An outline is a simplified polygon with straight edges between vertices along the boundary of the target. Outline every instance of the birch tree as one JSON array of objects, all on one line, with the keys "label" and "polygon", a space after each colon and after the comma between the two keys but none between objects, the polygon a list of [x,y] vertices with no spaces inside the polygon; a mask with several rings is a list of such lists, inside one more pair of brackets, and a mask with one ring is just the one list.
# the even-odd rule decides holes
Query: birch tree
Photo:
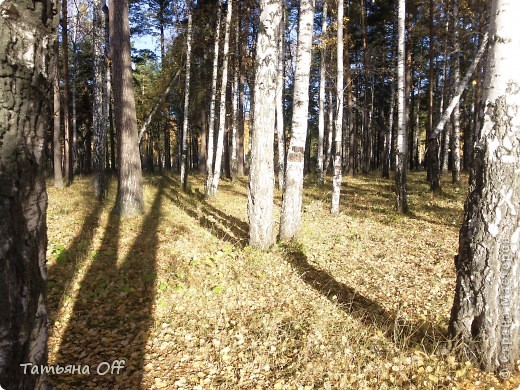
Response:
[{"label": "birch tree", "polygon": [[227,0],[227,11],[225,25],[225,29],[223,53],[222,76],[221,80],[220,99],[219,104],[220,108],[219,113],[219,125],[217,141],[217,145],[215,153],[215,163],[213,175],[209,189],[209,197],[215,197],[216,195],[220,178],[222,160],[222,156],[224,148],[224,136],[226,129],[226,94],[228,74],[229,52],[229,41],[231,25],[232,7],[232,0]]},{"label": "birch tree", "polygon": [[285,29],[284,4],[282,4],[282,15],[278,31],[278,54],[277,77],[276,109],[276,126],[278,145],[278,185],[280,190],[283,191],[285,180],[285,132],[284,109],[284,83],[285,61]]},{"label": "birch tree", "polygon": [[395,177],[396,183],[396,203],[397,209],[400,213],[404,213],[408,212],[406,186],[406,170],[407,166],[406,159],[407,150],[406,143],[406,122],[407,118],[406,113],[405,75],[405,0],[399,0],[398,7],[398,44],[397,67],[397,78],[398,120],[396,160],[396,173]]},{"label": "birch tree", "polygon": [[518,33],[519,8],[516,2],[508,0],[494,0],[491,7],[489,32],[490,44],[487,60],[487,72],[484,84],[484,121],[476,142],[470,180],[470,191],[466,201],[463,224],[460,231],[458,255],[456,259],[457,280],[449,330],[451,336],[461,348],[466,358],[473,359],[485,370],[497,372],[506,379],[515,369],[515,363],[520,357],[520,329],[518,325],[520,317],[520,214],[518,208],[520,201],[520,187],[518,179],[520,164],[520,77],[518,70],[520,51],[520,37]]},{"label": "birch tree", "polygon": [[[460,108],[458,102],[453,109],[453,132],[452,149],[453,157],[452,180],[453,184],[459,184],[460,180],[460,168],[461,163],[460,148]],[[458,24],[458,0],[454,1],[452,6],[453,30],[453,79],[456,85],[459,81],[460,77],[460,48]]]},{"label": "birch tree", "polygon": [[319,99],[318,135],[318,154],[317,159],[318,183],[320,186],[324,184],[324,139],[325,117],[325,95],[326,71],[325,67],[326,51],[325,38],[327,27],[327,0],[322,0],[323,4],[322,13],[321,46],[320,47],[320,76]]},{"label": "birch tree", "polygon": [[215,110],[217,87],[218,72],[219,50],[221,16],[221,5],[220,0],[216,3],[218,8],[214,47],[214,54],[212,70],[212,81],[210,103],[210,108],[208,130],[206,173],[207,177],[206,178],[205,193],[207,197],[211,196],[213,176],[214,143],[215,114]]},{"label": "birch tree", "polygon": [[116,209],[119,214],[124,215],[141,214],[144,209],[143,187],[141,165],[139,151],[136,113],[130,53],[130,32],[128,14],[128,0],[112,2],[109,8],[110,20],[111,54],[113,69],[113,84],[115,125],[119,133],[118,152],[118,187],[116,203]]},{"label": "birch tree", "polygon": [[278,53],[277,37],[282,11],[282,0],[260,0],[259,28],[257,37],[255,63],[255,80],[263,80],[254,84],[254,94],[253,117],[251,133],[251,159],[248,183],[249,244],[265,251],[274,243],[273,195],[274,191],[274,136],[276,108],[275,103],[277,71]]},{"label": "birch tree", "polygon": [[44,170],[45,161],[44,142],[46,134],[52,123],[53,65],[50,60],[57,61],[51,54],[57,32],[57,4],[51,1],[40,3],[24,0],[4,0],[0,5],[0,101],[0,188],[0,385],[10,389],[48,389],[46,374],[40,372],[34,375],[25,374],[21,365],[29,362],[39,367],[47,364],[47,305],[46,286],[47,279],[46,260],[47,232],[46,220],[47,200]]},{"label": "birch tree", "polygon": [[293,114],[291,127],[292,131],[287,156],[280,226],[280,239],[285,240],[292,238],[298,233],[301,227],[301,215],[303,192],[303,182],[304,156],[307,136],[309,101],[309,85],[314,12],[314,0],[301,0],[300,5],[296,65],[293,98]]},{"label": "birch tree", "polygon": [[[54,187],[59,189],[63,188],[62,158],[61,137],[60,138],[61,130],[61,108],[60,81],[59,62],[57,59],[54,63],[54,78],[53,87],[54,85],[53,94],[53,112],[54,116],[53,127],[53,153],[54,183]],[[54,58],[59,59],[59,44],[56,38],[53,49]]]},{"label": "birch tree", "polygon": [[73,138],[72,129],[70,125],[69,105],[70,99],[69,66],[68,53],[69,49],[68,28],[68,0],[61,0],[62,13],[61,17],[62,37],[62,63],[63,69],[62,73],[63,81],[62,108],[63,116],[64,138],[64,173],[66,182],[71,183],[73,179],[73,167],[74,163],[73,158]]},{"label": "birch tree", "polygon": [[187,2],[188,12],[188,23],[186,35],[186,68],[185,85],[184,108],[184,113],[182,134],[181,147],[181,170],[180,174],[183,191],[187,189],[188,163],[188,138],[189,116],[190,79],[191,67],[191,49],[192,27],[192,16],[191,1]]},{"label": "birch tree", "polygon": [[334,153],[333,172],[332,195],[331,210],[331,214],[339,214],[340,197],[342,180],[342,135],[344,94],[343,91],[344,78],[343,59],[343,26],[344,4],[343,0],[338,0],[337,19],[337,76],[336,95],[337,99],[336,110],[336,116],[334,140],[335,154]]}]

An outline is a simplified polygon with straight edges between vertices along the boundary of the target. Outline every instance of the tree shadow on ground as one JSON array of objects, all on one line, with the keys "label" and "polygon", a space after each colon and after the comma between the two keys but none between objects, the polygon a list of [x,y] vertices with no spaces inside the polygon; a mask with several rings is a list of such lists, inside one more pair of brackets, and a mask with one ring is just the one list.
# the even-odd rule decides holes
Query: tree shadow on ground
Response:
[{"label": "tree shadow on ground", "polygon": [[381,331],[386,338],[400,347],[409,348],[422,348],[428,353],[434,353],[440,343],[446,341],[445,330],[434,324],[427,322],[415,322],[404,318],[395,313],[389,312],[377,302],[358,293],[351,287],[337,281],[329,273],[310,264],[305,254],[296,242],[290,242],[282,245],[285,260],[297,271],[301,279],[316,291],[328,299],[348,314],[369,327],[375,327]]},{"label": "tree shadow on ground", "polygon": [[184,192],[180,189],[180,181],[165,175],[164,180],[172,186],[178,189],[173,195],[165,194],[166,197],[175,205],[181,209],[198,222],[200,226],[208,230],[218,238],[228,242],[236,246],[243,248],[248,242],[249,229],[247,223],[218,209],[206,201],[204,194],[197,189],[195,192],[190,191]]},{"label": "tree shadow on ground", "polygon": [[[83,279],[56,356],[56,364],[78,364],[90,366],[90,375],[67,375],[51,376],[54,388],[71,389],[106,389],[127,388],[132,389],[149,388],[143,384],[143,365],[149,333],[153,325],[153,305],[155,297],[156,259],[159,245],[158,236],[158,228],[161,218],[161,204],[164,186],[160,184],[150,210],[143,218],[140,230],[123,260],[119,263],[120,232],[122,224],[127,227],[135,220],[121,221],[113,210],[110,215],[100,249],[93,256],[92,262]],[[104,375],[98,374],[97,370],[105,371],[108,366],[104,362],[111,364],[118,360],[125,360],[124,370],[110,370]]]},{"label": "tree shadow on ground", "polygon": [[56,263],[48,268],[48,310],[50,323],[53,323],[57,318],[58,311],[69,291],[74,277],[85,260],[90,254],[92,243],[96,229],[99,225],[99,220],[104,207],[103,203],[95,201],[93,202],[94,197],[93,192],[86,192],[84,195],[84,202],[94,203],[94,206],[85,218],[79,232],[66,249],[60,248],[61,249],[53,248],[59,253],[56,253]]}]

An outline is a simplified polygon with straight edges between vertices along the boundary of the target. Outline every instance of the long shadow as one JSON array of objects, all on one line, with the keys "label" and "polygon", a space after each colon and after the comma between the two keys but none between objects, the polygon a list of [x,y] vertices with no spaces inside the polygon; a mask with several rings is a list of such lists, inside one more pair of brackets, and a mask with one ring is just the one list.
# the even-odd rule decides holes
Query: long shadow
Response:
[{"label": "long shadow", "polygon": [[[61,388],[80,389],[92,388],[101,389],[125,388],[130,389],[146,388],[142,385],[144,356],[150,330],[153,325],[153,303],[155,298],[156,258],[159,244],[157,231],[160,221],[160,212],[163,190],[160,185],[150,211],[144,218],[140,232],[135,239],[124,260],[118,265],[118,250],[121,225],[121,220],[114,212],[110,214],[102,244],[83,280],[57,354],[57,364],[74,364],[89,367],[90,375],[68,375],[52,376],[52,381]],[[108,366],[124,359],[124,369]]]},{"label": "long shadow", "polygon": [[386,338],[401,347],[410,348],[423,348],[428,353],[433,353],[441,342],[445,341],[445,330],[435,324],[427,322],[414,322],[401,317],[397,314],[389,312],[377,302],[358,293],[351,287],[337,281],[328,273],[311,265],[305,255],[295,242],[291,242],[283,246],[285,259],[298,273],[301,279],[311,287],[350,315],[368,326],[374,326],[380,330]]},{"label": "long shadow", "polygon": [[90,252],[95,231],[99,225],[99,221],[103,208],[103,202],[92,201],[94,194],[88,192],[84,194],[84,201],[95,205],[85,218],[79,232],[70,244],[66,249],[61,249],[57,255],[57,259],[56,263],[48,267],[48,308],[50,322],[53,323],[56,319],[59,307],[64,303],[74,277]]},{"label": "long shadow", "polygon": [[169,177],[163,178],[169,185],[177,188],[179,190],[174,195],[164,194],[170,201],[180,208],[199,223],[199,225],[211,231],[216,237],[239,247],[243,247],[247,244],[249,231],[247,223],[218,209],[206,201],[204,195],[199,191],[185,193],[180,189],[179,182]]}]

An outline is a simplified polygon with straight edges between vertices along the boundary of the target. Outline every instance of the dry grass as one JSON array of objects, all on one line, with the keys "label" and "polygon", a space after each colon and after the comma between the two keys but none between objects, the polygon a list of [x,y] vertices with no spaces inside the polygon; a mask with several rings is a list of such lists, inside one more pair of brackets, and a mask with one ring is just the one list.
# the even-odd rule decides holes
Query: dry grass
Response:
[{"label": "dry grass", "polygon": [[[120,219],[111,213],[115,195],[115,181],[104,205],[92,200],[90,179],[79,179],[70,187],[58,192],[49,186],[49,249],[50,363],[91,365],[92,375],[52,376],[56,389],[128,389],[183,388],[367,389],[516,388],[520,383],[519,374],[504,382],[442,352],[454,285],[454,260],[465,192],[445,183],[445,193],[439,197],[431,196],[421,174],[411,174],[409,192],[411,216],[400,216],[393,211],[392,182],[374,177],[346,178],[341,215],[334,217],[329,214],[330,184],[320,189],[308,180],[305,193],[302,233],[297,241],[278,245],[266,254],[247,247],[247,201],[245,180],[221,183],[217,200],[207,202],[202,198],[203,183],[200,177],[190,178],[191,194],[180,193],[176,177],[147,176],[145,190],[147,208],[144,217]],[[95,375],[98,363],[122,358],[128,361],[123,375]]]}]

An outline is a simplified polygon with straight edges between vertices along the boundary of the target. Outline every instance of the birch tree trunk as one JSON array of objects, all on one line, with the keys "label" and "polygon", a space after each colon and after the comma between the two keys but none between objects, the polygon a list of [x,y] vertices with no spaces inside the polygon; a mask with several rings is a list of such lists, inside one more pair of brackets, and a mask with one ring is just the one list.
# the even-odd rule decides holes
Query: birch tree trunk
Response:
[{"label": "birch tree trunk", "polygon": [[141,214],[144,209],[143,187],[140,155],[139,150],[135,103],[130,53],[130,32],[128,14],[128,0],[120,0],[112,3],[109,10],[110,16],[111,55],[113,68],[113,84],[115,125],[119,135],[118,150],[118,187],[116,203],[116,210],[121,215]]},{"label": "birch tree trunk", "polygon": [[255,80],[263,80],[254,84],[254,96],[253,115],[251,130],[251,159],[249,172],[248,195],[249,244],[263,250],[268,249],[274,242],[273,198],[274,188],[274,135],[276,108],[275,103],[276,87],[278,55],[277,35],[282,13],[282,0],[260,0],[260,10],[259,25],[256,48],[255,63]]},{"label": "birch tree trunk", "polygon": [[318,183],[321,187],[324,183],[324,139],[325,117],[325,94],[326,72],[325,67],[326,47],[324,38],[327,30],[327,0],[322,0],[323,4],[322,19],[322,29],[321,33],[322,35],[320,51],[321,56],[320,61],[320,76],[319,99],[318,135],[318,154],[317,159]]},{"label": "birch tree trunk", "polygon": [[508,378],[515,369],[515,363],[520,357],[520,244],[520,216],[518,208],[520,201],[520,188],[518,177],[520,166],[520,117],[517,110],[520,105],[520,77],[518,71],[520,48],[520,37],[518,33],[520,10],[516,2],[505,0],[493,0],[491,8],[489,34],[490,38],[484,96],[485,108],[484,122],[475,147],[470,180],[470,191],[465,206],[464,220],[460,231],[458,255],[456,259],[457,279],[449,330],[450,334],[467,358],[474,360],[485,370],[498,372],[502,378]]},{"label": "birch tree trunk", "polygon": [[239,98],[239,44],[240,21],[237,14],[236,20],[235,35],[235,49],[233,61],[233,78],[231,95],[232,99],[232,120],[231,143],[231,164],[230,171],[232,179],[236,177],[238,169],[238,138],[239,112],[238,108]]},{"label": "birch tree trunk", "polygon": [[407,119],[406,110],[405,73],[405,0],[399,0],[398,5],[398,45],[397,68],[398,114],[398,123],[396,159],[396,204],[398,212],[403,213],[408,212],[406,186],[406,170],[407,166],[406,159],[407,150],[406,143],[406,124]]},{"label": "birch tree trunk", "polygon": [[53,87],[54,85],[53,94],[54,95],[53,102],[54,117],[53,128],[53,154],[54,176],[54,186],[61,189],[64,185],[63,181],[62,166],[62,159],[61,136],[60,138],[61,130],[61,109],[60,105],[61,101],[60,88],[59,60],[59,44],[56,38],[53,49],[54,58],[56,59],[54,62],[54,78]]},{"label": "birch tree trunk", "polygon": [[278,54],[277,77],[276,109],[276,125],[278,145],[278,185],[280,190],[283,191],[285,180],[285,141],[286,143],[285,134],[284,109],[284,88],[285,54],[285,27],[284,6],[282,3],[282,15],[278,31]]},{"label": "birch tree trunk", "polygon": [[62,30],[62,48],[63,84],[62,107],[64,131],[64,174],[67,183],[71,183],[73,179],[73,136],[70,121],[69,109],[70,95],[68,53],[68,11],[67,0],[61,0],[62,10],[61,20]]},{"label": "birch tree trunk", "polygon": [[6,0],[0,3],[0,99],[0,184],[0,332],[0,386],[10,389],[48,389],[46,374],[24,374],[22,364],[29,362],[38,366],[47,364],[47,353],[46,262],[47,231],[46,222],[47,200],[44,171],[45,158],[44,145],[47,130],[52,126],[53,62],[52,51],[57,32],[56,4],[52,2],[38,3],[32,1]]},{"label": "birch tree trunk", "polygon": [[210,104],[210,108],[208,130],[207,153],[207,161],[206,165],[207,175],[205,188],[205,192],[207,197],[211,196],[213,176],[214,141],[215,115],[215,105],[217,88],[218,70],[219,46],[220,36],[221,12],[221,5],[220,0],[218,2],[218,12],[217,17],[214,50],[213,68],[212,75],[212,82]]},{"label": "birch tree trunk", "polygon": [[191,1],[187,2],[188,12],[188,23],[186,35],[186,68],[185,85],[184,108],[184,113],[182,134],[181,147],[181,160],[180,179],[182,184],[182,188],[185,192],[187,188],[188,164],[188,138],[189,116],[190,81],[191,65],[191,51],[192,29],[192,16]]},{"label": "birch tree trunk", "polygon": [[300,0],[300,6],[298,32],[297,52],[293,99],[293,105],[292,132],[288,150],[280,225],[280,240],[286,240],[292,238],[298,233],[301,227],[301,215],[303,191],[304,156],[306,145],[308,123],[309,95],[309,84],[311,60],[311,53],[314,13],[314,0]]},{"label": "birch tree trunk", "polygon": [[[460,152],[460,112],[459,103],[457,103],[454,108],[453,113],[453,135],[452,148],[453,158],[452,179],[452,183],[458,185],[460,182],[460,167],[461,163]],[[453,67],[453,80],[455,84],[458,84],[460,77],[460,48],[458,24],[458,1],[453,1],[453,21],[453,54],[454,58]]]},{"label": "birch tree trunk", "polygon": [[227,12],[225,24],[225,29],[223,55],[222,74],[220,96],[219,107],[220,105],[219,120],[219,126],[216,151],[215,154],[215,165],[209,193],[209,197],[216,197],[221,172],[222,156],[224,149],[224,137],[226,129],[226,95],[228,74],[229,52],[229,39],[231,26],[232,6],[232,0],[228,0],[227,5]]},{"label": "birch tree trunk", "polygon": [[94,171],[93,179],[95,198],[98,200],[104,200],[106,191],[105,176],[106,136],[107,129],[106,124],[106,110],[104,107],[104,101],[103,64],[104,60],[103,45],[102,12],[102,0],[96,0],[93,6],[93,32],[94,66],[93,101],[93,119],[94,141],[93,172]]},{"label": "birch tree trunk", "polygon": [[340,197],[342,180],[342,135],[343,113],[343,85],[344,81],[343,56],[343,26],[344,4],[343,0],[338,0],[337,19],[337,76],[336,95],[337,99],[336,110],[335,135],[334,139],[335,145],[335,151],[333,167],[332,199],[331,204],[331,214],[339,214]]}]

